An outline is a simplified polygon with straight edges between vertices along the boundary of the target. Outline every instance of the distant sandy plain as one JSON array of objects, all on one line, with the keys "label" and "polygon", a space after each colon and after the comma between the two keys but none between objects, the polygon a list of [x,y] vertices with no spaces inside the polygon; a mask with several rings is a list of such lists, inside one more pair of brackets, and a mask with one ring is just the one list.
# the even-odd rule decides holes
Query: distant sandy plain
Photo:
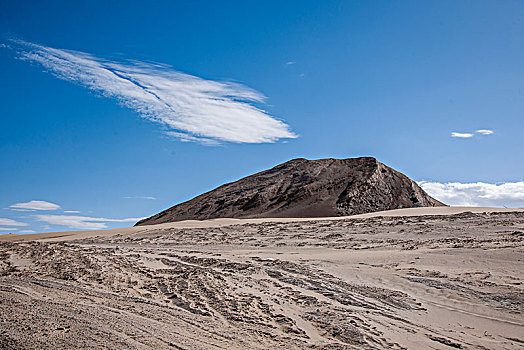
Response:
[{"label": "distant sandy plain", "polygon": [[523,349],[524,342],[524,209],[508,209],[465,207],[436,207],[405,209],[336,218],[221,219],[183,222],[98,231],[84,231],[0,236],[0,348],[27,349],[406,349]]}]

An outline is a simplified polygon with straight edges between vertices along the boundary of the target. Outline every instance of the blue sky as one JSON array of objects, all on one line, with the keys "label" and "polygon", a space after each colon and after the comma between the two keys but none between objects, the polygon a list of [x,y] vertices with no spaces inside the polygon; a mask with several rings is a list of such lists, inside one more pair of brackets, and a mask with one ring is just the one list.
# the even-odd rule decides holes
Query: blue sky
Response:
[{"label": "blue sky", "polygon": [[5,232],[49,231],[129,226],[137,218],[148,216],[215,187],[296,157],[314,158],[372,156],[418,181],[432,194],[451,204],[524,206],[524,63],[524,1],[241,1],[147,2],[115,1],[0,1],[0,116],[3,124],[0,133],[0,231]]}]

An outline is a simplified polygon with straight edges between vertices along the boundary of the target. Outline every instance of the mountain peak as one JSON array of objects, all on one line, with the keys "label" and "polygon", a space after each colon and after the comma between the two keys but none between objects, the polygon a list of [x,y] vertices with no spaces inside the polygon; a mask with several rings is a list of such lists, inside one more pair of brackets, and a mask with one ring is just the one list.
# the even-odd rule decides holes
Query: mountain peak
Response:
[{"label": "mountain peak", "polygon": [[186,202],[174,206],[160,213],[136,223],[139,225],[146,225],[185,220],[201,220],[217,218],[307,217],[344,216],[384,210],[425,206],[443,206],[444,204],[429,196],[413,181],[403,174],[386,166],[372,157],[359,157],[361,158],[308,160],[304,158],[297,158],[231,183],[226,184]]}]

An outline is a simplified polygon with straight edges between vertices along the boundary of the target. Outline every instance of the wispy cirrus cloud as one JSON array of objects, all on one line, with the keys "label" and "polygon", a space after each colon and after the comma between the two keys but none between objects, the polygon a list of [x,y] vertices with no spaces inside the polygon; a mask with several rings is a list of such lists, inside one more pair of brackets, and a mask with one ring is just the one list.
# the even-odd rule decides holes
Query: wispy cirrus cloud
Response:
[{"label": "wispy cirrus cloud", "polygon": [[28,211],[41,210],[56,210],[61,208],[59,205],[52,203],[44,201],[35,200],[31,200],[31,201],[23,203],[19,203],[15,204],[9,206],[9,209],[14,210]]},{"label": "wispy cirrus cloud", "polygon": [[59,78],[77,83],[106,97],[114,98],[121,104],[136,111],[141,117],[160,124],[166,128],[170,135],[185,141],[196,141],[208,144],[220,142],[251,143],[271,143],[281,139],[298,137],[290,129],[288,125],[272,116],[257,106],[265,101],[266,97],[259,92],[237,83],[208,80],[176,71],[168,65],[146,63],[135,61],[116,62],[99,58],[84,52],[56,49],[19,40],[10,40],[9,46],[15,51],[20,59],[38,63]]},{"label": "wispy cirrus cloud", "polygon": [[66,226],[73,229],[80,229],[91,230],[102,229],[107,228],[106,222],[136,222],[144,218],[133,218],[117,219],[103,218],[80,216],[58,215],[33,215],[38,220],[53,225],[59,225]]},{"label": "wispy cirrus cloud", "polygon": [[436,182],[422,181],[418,183],[429,195],[447,204],[454,206],[477,206],[500,207],[508,207],[519,208],[524,207],[524,181],[516,182],[509,182],[498,184],[493,184],[481,182],[471,183],[461,183],[457,182],[449,183],[442,183]]},{"label": "wispy cirrus cloud", "polygon": [[26,223],[21,222],[6,218],[0,218],[0,225],[3,226],[28,226],[28,224]]}]

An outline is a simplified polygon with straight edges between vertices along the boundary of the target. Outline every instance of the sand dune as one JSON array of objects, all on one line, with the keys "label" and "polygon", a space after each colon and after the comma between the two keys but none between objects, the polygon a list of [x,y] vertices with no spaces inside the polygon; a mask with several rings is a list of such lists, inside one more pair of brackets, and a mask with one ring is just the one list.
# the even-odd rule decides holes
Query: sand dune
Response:
[{"label": "sand dune", "polygon": [[488,208],[417,208],[391,211],[340,218],[302,219],[220,219],[205,221],[192,221],[110,230],[26,235],[4,235],[0,244],[0,348],[54,349],[101,348],[124,349],[479,349],[521,349],[524,342],[524,211]]}]

